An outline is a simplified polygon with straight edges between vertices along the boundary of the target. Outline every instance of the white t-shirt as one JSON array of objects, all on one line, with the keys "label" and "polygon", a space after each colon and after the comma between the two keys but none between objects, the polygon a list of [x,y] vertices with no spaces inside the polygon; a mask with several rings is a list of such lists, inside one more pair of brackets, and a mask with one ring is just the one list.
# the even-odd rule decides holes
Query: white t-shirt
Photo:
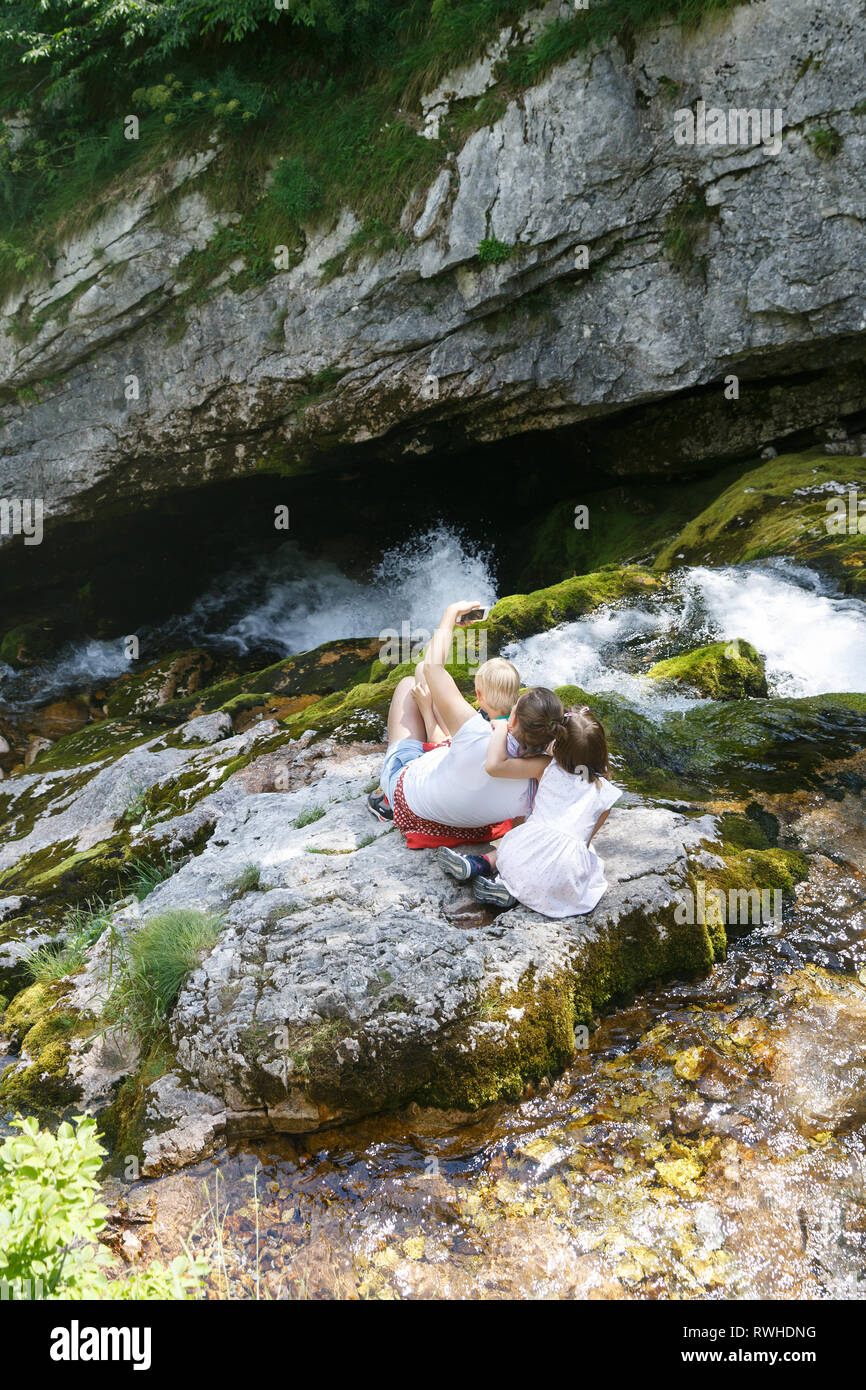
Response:
[{"label": "white t-shirt", "polygon": [[421,819],[461,828],[484,826],[527,814],[529,807],[529,779],[492,778],[486,771],[485,762],[491,730],[490,723],[479,713],[468,719],[453,738],[450,746],[435,749],[416,758],[407,765],[403,781],[403,792],[409,809]]}]

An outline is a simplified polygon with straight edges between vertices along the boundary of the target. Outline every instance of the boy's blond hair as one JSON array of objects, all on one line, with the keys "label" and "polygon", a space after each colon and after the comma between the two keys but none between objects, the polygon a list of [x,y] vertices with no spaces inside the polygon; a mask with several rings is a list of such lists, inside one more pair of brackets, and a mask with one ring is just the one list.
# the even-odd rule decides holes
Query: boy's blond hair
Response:
[{"label": "boy's blond hair", "polygon": [[484,662],[478,669],[475,678],[476,691],[492,708],[505,712],[511,710],[518,697],[520,690],[520,676],[514,665],[505,659],[496,657]]}]

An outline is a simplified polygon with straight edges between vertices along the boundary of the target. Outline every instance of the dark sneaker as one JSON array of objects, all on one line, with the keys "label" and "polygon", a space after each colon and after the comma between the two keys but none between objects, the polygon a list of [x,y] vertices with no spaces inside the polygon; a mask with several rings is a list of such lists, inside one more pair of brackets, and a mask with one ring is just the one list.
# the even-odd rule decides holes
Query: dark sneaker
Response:
[{"label": "dark sneaker", "polygon": [[477,901],[502,908],[509,908],[515,906],[518,900],[511,895],[502,881],[478,877],[473,882],[474,895]]},{"label": "dark sneaker", "polygon": [[378,821],[388,823],[393,823],[393,810],[384,793],[380,788],[369,794],[367,800],[367,808]]},{"label": "dark sneaker", "polygon": [[438,864],[445,872],[458,881],[465,881],[473,876],[473,866],[469,858],[448,847],[441,847],[435,851],[435,857]]}]

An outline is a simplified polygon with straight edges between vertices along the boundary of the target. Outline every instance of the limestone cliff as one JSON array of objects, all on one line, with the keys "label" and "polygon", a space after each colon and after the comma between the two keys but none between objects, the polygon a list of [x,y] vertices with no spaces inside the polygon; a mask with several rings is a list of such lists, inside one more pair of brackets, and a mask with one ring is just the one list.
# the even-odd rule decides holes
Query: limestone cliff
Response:
[{"label": "limestone cliff", "polygon": [[[225,269],[203,294],[190,295],[183,261],[234,215],[211,211],[200,187],[205,170],[220,157],[219,142],[143,182],[89,230],[65,242],[47,277],[19,288],[4,306],[0,369],[4,392],[0,494],[46,499],[46,535],[63,517],[83,521],[175,491],[257,471],[297,473],[347,458],[406,457],[591,420],[643,404],[645,428],[613,434],[606,466],[623,474],[675,470],[863,409],[864,267],[866,263],[862,57],[865,17],[859,0],[760,0],[684,35],[676,25],[569,59],[516,96],[498,81],[495,59],[526,40],[558,5],[503,32],[486,59],[448,79],[421,101],[418,117],[432,136],[450,104],[494,91],[502,113],[474,133],[405,208],[398,249],[356,260],[351,251],[358,220],[347,210],[336,225],[308,226],[303,258],[262,285],[236,291]],[[782,113],[779,146],[677,144],[677,112],[701,101],[724,110],[753,108]],[[740,401],[724,398],[727,373],[741,377]],[[134,376],[139,399],[126,399]]]}]

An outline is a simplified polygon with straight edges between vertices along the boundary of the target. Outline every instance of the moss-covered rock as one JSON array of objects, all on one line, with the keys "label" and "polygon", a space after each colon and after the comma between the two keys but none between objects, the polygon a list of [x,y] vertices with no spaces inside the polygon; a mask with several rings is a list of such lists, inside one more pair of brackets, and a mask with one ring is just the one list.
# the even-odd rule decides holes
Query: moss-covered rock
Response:
[{"label": "moss-covered rock", "polygon": [[626,483],[600,490],[574,492],[574,497],[545,509],[542,518],[531,521],[520,533],[515,549],[519,585],[528,591],[577,574],[588,574],[613,564],[647,563],[692,519],[709,505],[743,473],[745,467],[742,463],[688,482],[660,478],[651,485]]},{"label": "moss-covered rock", "polygon": [[[383,667],[381,663],[376,663],[375,679],[332,694],[308,705],[285,721],[294,738],[310,728],[319,734],[333,736],[344,742],[361,741],[381,741],[385,739],[388,713],[392,696],[400,680],[414,673],[415,663],[404,663],[395,667]],[[466,664],[446,666],[467,699],[474,702],[474,668]]]},{"label": "moss-covered rock", "polygon": [[659,576],[635,564],[627,567],[613,566],[566,580],[556,585],[527,594],[511,595],[499,600],[489,614],[487,625],[496,643],[536,634],[564,622],[574,620],[602,605],[622,599],[643,596],[664,587]]},{"label": "moss-covered rock", "polygon": [[823,786],[827,778],[827,765],[847,756],[866,739],[866,694],[844,693],[800,698],[702,704],[648,718],[620,695],[587,693],[574,685],[556,689],[566,708],[587,703],[605,727],[615,775],[634,788],[653,795],[699,799],[725,792],[748,797],[752,791],[775,792]]},{"label": "moss-covered rock", "polygon": [[74,1038],[89,1036],[94,1026],[68,1005],[68,985],[64,983],[45,984],[37,982],[17,995],[6,1010],[1,1024],[19,1050],[19,1060],[6,1068],[0,1077],[0,1106],[11,1110],[40,1114],[61,1111],[80,1097],[80,1089],[69,1073],[69,1062]]},{"label": "moss-covered rock", "polygon": [[768,691],[763,657],[751,644],[741,639],[733,642],[719,642],[698,648],[688,653],[655,663],[648,672],[649,678],[659,681],[668,681],[688,687],[711,699],[727,700],[767,696]]},{"label": "moss-covered rock", "polygon": [[145,1117],[147,1106],[147,1090],[152,1083],[172,1070],[176,1063],[174,1051],[167,1036],[162,1036],[151,1048],[134,1073],[122,1080],[112,1101],[100,1114],[99,1123],[103,1139],[112,1156],[110,1167],[122,1168],[128,1158],[132,1156],[141,1161],[143,1156],[143,1143],[146,1136]]},{"label": "moss-covered rock", "polygon": [[219,682],[184,698],[172,699],[148,711],[151,722],[170,724],[182,722],[199,714],[219,710],[227,711],[235,722],[243,714],[285,719],[318,697],[345,690],[360,681],[368,679],[381,645],[377,638],[333,641],[309,652],[301,653],[253,672]]},{"label": "moss-covered rock", "polygon": [[50,655],[55,645],[54,635],[50,627],[34,623],[22,625],[6,631],[0,640],[0,661],[16,669],[25,667]]},{"label": "moss-covered rock", "polygon": [[195,650],[171,653],[140,671],[133,671],[121,677],[110,686],[105,702],[107,715],[112,719],[122,719],[164,706],[172,700],[191,697],[214,681],[217,664],[213,656],[205,651]]},{"label": "moss-covered rock", "polygon": [[658,556],[654,569],[661,571],[682,563],[738,563],[781,554],[826,571],[847,593],[862,594],[866,591],[866,513],[858,513],[852,525],[848,510],[848,495],[852,490],[860,500],[866,500],[866,460],[812,450],[777,457],[744,474],[683,529]]}]

